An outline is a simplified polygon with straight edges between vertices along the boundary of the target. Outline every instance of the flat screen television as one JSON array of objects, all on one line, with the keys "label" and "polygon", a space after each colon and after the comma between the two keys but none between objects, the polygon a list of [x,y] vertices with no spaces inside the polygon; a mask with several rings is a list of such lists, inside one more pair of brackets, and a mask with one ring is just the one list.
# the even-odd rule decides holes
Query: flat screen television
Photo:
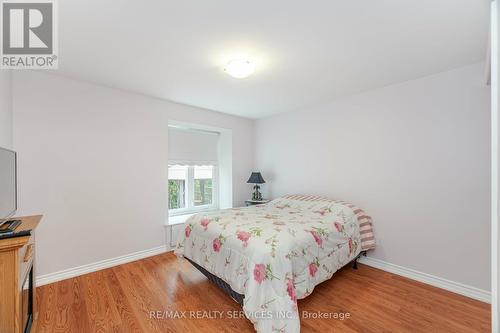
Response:
[{"label": "flat screen television", "polygon": [[8,219],[14,215],[17,209],[17,165],[16,152],[0,147],[0,226],[5,223]]}]

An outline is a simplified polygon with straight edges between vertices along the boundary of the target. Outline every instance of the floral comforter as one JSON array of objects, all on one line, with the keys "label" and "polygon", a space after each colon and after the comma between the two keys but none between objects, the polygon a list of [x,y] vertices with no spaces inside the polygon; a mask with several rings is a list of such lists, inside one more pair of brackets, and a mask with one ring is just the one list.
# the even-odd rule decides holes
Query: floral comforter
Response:
[{"label": "floral comforter", "polygon": [[340,268],[355,258],[361,250],[374,248],[374,241],[371,229],[371,219],[358,208],[343,202],[313,197],[289,196],[276,199],[265,205],[261,205],[223,210],[191,216],[186,223],[184,232],[179,238],[175,252],[179,256],[187,257],[228,283],[234,291],[245,295],[243,308],[248,319],[252,321],[257,332],[300,332],[300,327],[297,300],[308,296],[316,285],[328,279]]}]

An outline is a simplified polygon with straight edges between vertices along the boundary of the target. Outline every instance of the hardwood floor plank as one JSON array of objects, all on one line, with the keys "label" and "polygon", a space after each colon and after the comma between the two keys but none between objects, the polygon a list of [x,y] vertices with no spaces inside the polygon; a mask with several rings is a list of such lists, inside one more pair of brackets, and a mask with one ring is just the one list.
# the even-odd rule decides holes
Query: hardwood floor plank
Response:
[{"label": "hardwood floor plank", "polygon": [[[241,307],[207,279],[186,261],[178,260],[171,252],[41,287],[37,290],[38,310],[33,332],[118,332],[122,333],[153,332],[170,332],[174,333],[193,332],[254,332],[253,326],[241,313]],[[338,271],[330,280],[318,285],[310,296],[298,302],[300,314],[304,311],[309,314],[309,318],[301,318],[302,332],[374,332],[396,332],[400,333],[429,332],[490,332],[490,305],[478,301],[402,277],[360,264],[358,270],[346,267]],[[189,318],[189,311],[199,311],[206,313],[215,310],[224,313],[223,318]],[[151,317],[151,311],[168,312],[177,312],[188,314],[188,318]],[[319,311],[338,314],[350,314],[348,319],[316,318],[311,315]],[[241,318],[229,318],[228,313],[240,314]]]},{"label": "hardwood floor plank", "polygon": [[113,331],[117,332],[132,333],[138,333],[143,332],[139,322],[136,317],[132,307],[127,298],[124,291],[120,285],[116,276],[113,269],[108,269],[102,272],[107,281],[107,284],[113,298],[116,310],[121,319],[121,325],[113,327]]},{"label": "hardwood floor plank", "polygon": [[98,280],[102,278],[103,271],[93,273],[84,275],[76,278],[79,280],[82,287],[82,293],[85,297],[87,308],[87,316],[91,332],[102,333],[111,331],[111,322],[112,318],[107,318],[106,313],[110,304],[106,304],[105,295],[101,295],[99,291]]},{"label": "hardwood floor plank", "polygon": [[72,291],[74,284],[78,282],[73,279],[70,279],[59,282],[56,286],[56,306],[55,321],[52,327],[52,332],[80,332],[80,329],[77,325],[80,320],[77,319],[77,316],[81,316],[81,313],[76,313],[74,310],[73,305],[75,301]]},{"label": "hardwood floor plank", "polygon": [[88,315],[86,305],[86,300],[85,295],[82,289],[81,281],[80,277],[72,280],[72,292],[73,302],[71,308],[71,310],[74,314],[75,321],[75,325],[78,329],[79,332],[90,332],[90,322],[88,319]]},{"label": "hardwood floor plank", "polygon": [[[38,307],[38,311],[35,315],[35,321],[33,327],[33,331],[43,333],[49,333],[52,331],[52,327],[55,322],[55,307],[56,287],[55,283],[43,287],[43,293],[36,293]],[[39,287],[38,290],[42,290]]]}]

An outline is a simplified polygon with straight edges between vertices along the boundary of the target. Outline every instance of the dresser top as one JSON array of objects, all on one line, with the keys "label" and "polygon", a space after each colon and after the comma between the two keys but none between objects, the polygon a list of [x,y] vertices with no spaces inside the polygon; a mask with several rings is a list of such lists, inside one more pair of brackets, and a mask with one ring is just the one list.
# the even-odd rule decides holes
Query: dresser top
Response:
[{"label": "dresser top", "polygon": [[[0,239],[0,251],[2,250],[21,247],[25,245],[28,241],[31,236],[17,236],[16,238],[15,232],[11,237]],[[11,219],[16,220],[21,220],[21,224],[14,230],[17,232],[27,230],[34,230],[38,225],[42,219],[43,215],[32,215],[34,216],[15,217]]]}]

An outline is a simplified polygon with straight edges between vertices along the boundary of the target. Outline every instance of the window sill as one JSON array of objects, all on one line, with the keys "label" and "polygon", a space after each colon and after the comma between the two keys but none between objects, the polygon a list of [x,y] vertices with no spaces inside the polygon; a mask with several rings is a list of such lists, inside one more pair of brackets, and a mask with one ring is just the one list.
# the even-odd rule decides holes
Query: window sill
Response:
[{"label": "window sill", "polygon": [[181,224],[185,223],[188,218],[192,216],[197,214],[201,214],[218,210],[219,209],[215,208],[213,209],[200,211],[196,212],[192,212],[184,214],[178,215],[168,216],[168,222],[164,225],[169,226],[174,225]]},{"label": "window sill", "polygon": [[186,220],[193,215],[197,214],[195,213],[189,213],[189,214],[170,216],[168,217],[168,221],[166,224],[167,226],[181,224],[185,223]]}]

